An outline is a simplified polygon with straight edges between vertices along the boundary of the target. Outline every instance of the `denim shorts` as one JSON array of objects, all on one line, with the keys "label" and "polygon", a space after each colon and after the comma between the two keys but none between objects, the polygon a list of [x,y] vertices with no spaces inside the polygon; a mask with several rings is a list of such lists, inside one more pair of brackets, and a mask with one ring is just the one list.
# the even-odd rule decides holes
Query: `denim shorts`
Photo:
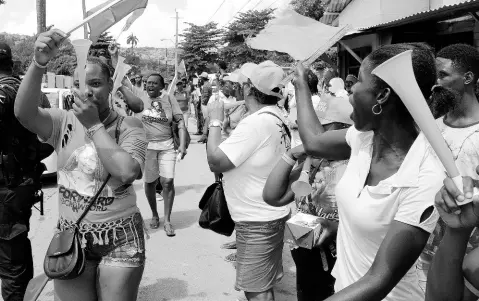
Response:
[{"label": "denim shorts", "polygon": [[236,233],[237,252],[236,271],[236,279],[235,290],[248,292],[257,293],[268,291],[283,278],[283,271],[282,260],[284,232],[285,224],[289,217],[288,215],[280,219],[266,222],[238,222],[235,227]]},{"label": "denim shorts", "polygon": [[[146,260],[145,253],[145,236],[143,219],[140,213],[137,213],[114,223],[114,226],[110,222],[108,227],[102,228],[109,230],[93,231],[84,230],[85,227],[81,227],[80,230],[85,251],[86,260],[91,261],[97,264],[118,267],[140,267],[144,265]],[[101,226],[97,228],[102,230]]]}]

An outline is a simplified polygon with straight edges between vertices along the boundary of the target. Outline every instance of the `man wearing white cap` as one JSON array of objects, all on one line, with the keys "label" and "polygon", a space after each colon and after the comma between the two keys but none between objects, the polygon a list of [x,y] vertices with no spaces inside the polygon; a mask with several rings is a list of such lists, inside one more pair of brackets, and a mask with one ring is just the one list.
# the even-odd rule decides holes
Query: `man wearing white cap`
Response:
[{"label": "man wearing white cap", "polygon": [[277,103],[283,97],[280,93],[280,84],[284,77],[284,71],[271,61],[266,61],[254,68],[245,87],[245,103],[249,111],[254,112],[242,120],[228,138],[222,142],[221,132],[224,118],[224,103],[216,100],[208,105],[208,112],[210,117],[207,149],[208,161],[211,171],[223,174],[225,183],[224,190],[230,213],[235,223],[237,248],[235,289],[244,291],[248,300],[274,300],[273,286],[283,277],[282,257],[284,230],[285,223],[291,213],[288,207],[273,207],[264,202],[262,194],[268,176],[281,157],[290,147],[290,134]]}]

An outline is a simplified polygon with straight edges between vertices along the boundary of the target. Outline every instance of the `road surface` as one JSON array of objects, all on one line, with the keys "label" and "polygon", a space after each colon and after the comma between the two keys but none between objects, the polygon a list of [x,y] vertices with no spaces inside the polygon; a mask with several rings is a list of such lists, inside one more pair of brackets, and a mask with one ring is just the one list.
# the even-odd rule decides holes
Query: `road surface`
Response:
[{"label": "road surface", "polygon": [[[175,182],[176,194],[172,217],[172,222],[176,229],[176,237],[169,238],[165,234],[163,228],[163,202],[158,202],[161,221],[160,229],[154,230],[149,229],[150,238],[146,243],[146,253],[147,257],[146,266],[139,292],[138,301],[165,301],[173,300],[196,301],[227,301],[246,300],[243,293],[234,290],[235,270],[233,265],[222,259],[232,251],[219,249],[221,244],[231,241],[233,237],[228,238],[200,228],[197,223],[200,212],[198,208],[198,203],[207,186],[213,183],[214,179],[213,174],[209,171],[206,160],[205,145],[195,143],[198,137],[194,137],[185,160],[178,164]],[[45,196],[45,216],[41,218],[37,210],[32,216],[30,236],[32,240],[35,268],[35,275],[42,273],[43,259],[52,236],[58,215],[56,190],[53,183],[44,190]],[[296,300],[295,285],[295,268],[287,246],[284,247],[284,264],[285,276],[281,282],[275,289],[276,301],[282,301]],[[138,205],[144,217],[147,228],[152,216],[146,199],[141,181],[136,181],[134,185],[138,195]],[[49,283],[42,294],[39,300],[44,301],[53,300],[53,285]]]}]

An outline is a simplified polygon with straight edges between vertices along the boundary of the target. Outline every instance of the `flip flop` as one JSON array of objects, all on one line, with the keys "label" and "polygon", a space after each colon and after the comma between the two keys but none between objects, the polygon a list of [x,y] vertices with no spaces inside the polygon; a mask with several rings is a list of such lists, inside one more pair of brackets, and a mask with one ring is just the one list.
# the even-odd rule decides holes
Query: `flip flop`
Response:
[{"label": "flip flop", "polygon": [[152,217],[150,224],[150,227],[153,229],[158,229],[160,225],[160,221],[159,217]]},{"label": "flip flop", "polygon": [[171,223],[169,222],[165,222],[164,225],[164,230],[167,236],[170,237],[174,237],[176,235],[175,232],[175,231]]},{"label": "flip flop", "polygon": [[219,248],[224,249],[236,249],[236,241],[231,241],[233,242],[226,243],[220,246],[222,247]]}]

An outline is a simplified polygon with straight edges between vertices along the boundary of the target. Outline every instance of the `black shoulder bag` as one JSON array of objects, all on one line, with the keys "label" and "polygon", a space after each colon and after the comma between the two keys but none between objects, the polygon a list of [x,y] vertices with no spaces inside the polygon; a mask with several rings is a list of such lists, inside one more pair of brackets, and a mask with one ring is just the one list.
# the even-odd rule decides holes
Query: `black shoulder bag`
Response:
[{"label": "black shoulder bag", "polygon": [[[231,217],[227,204],[223,188],[222,179],[223,177],[221,173],[216,182],[208,187],[200,201],[199,207],[202,211],[199,220],[200,227],[211,230],[219,234],[227,236],[231,236],[234,230],[235,224]],[[290,131],[282,121],[283,127],[287,135],[291,139]],[[276,114],[269,112],[264,112],[264,114],[270,114],[281,120]]]},{"label": "black shoulder bag", "polygon": [[199,220],[200,227],[211,230],[219,234],[227,236],[231,236],[234,230],[235,225],[232,219],[228,209],[222,183],[222,175],[221,173],[216,182],[208,187],[200,201],[199,207],[202,211]]},{"label": "black shoulder bag", "polygon": [[[91,208],[111,177],[110,173],[95,195],[93,196],[82,214],[71,228],[64,230],[54,235],[47,251],[44,261],[44,271],[47,277],[51,279],[70,280],[78,277],[83,273],[85,266],[85,252],[81,245],[81,241],[79,231],[79,227],[81,222]],[[119,115],[115,133],[116,143],[119,144],[120,128],[124,117],[120,116]]]}]

